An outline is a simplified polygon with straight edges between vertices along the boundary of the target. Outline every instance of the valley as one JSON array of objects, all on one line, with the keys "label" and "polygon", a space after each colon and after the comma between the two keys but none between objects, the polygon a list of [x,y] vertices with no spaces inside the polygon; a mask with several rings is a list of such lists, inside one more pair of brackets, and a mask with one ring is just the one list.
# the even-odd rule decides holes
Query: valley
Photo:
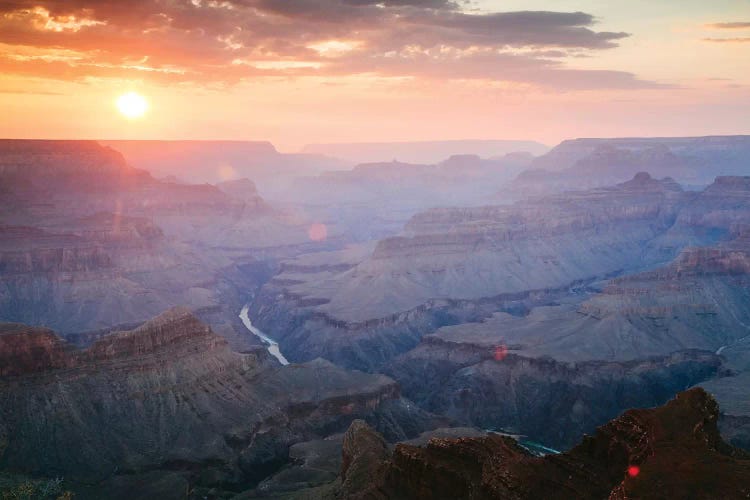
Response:
[{"label": "valley", "polygon": [[[393,457],[383,491],[398,484],[405,446],[422,446],[408,460],[433,460],[431,439],[486,439],[492,454],[526,454],[493,432],[568,453],[587,435],[629,409],[660,406],[682,391],[702,386],[718,403],[716,426],[729,444],[750,450],[750,410],[747,406],[750,368],[750,178],[738,174],[738,159],[712,166],[684,158],[742,158],[745,138],[689,139],[611,140],[612,144],[564,143],[539,157],[518,153],[490,158],[461,153],[430,165],[380,161],[353,166],[283,157],[270,146],[201,143],[188,155],[176,144],[69,141],[0,141],[0,402],[0,470],[35,478],[63,477],[80,498],[115,498],[134,487],[146,498],[245,498],[280,497],[310,490],[316,499],[354,487],[347,470],[362,441],[376,444],[378,458]],[[194,184],[175,175],[181,162],[241,161],[244,174],[261,172],[256,179],[205,171],[212,184]],[[534,194],[518,187],[523,178],[551,165],[561,172],[578,169],[591,182],[567,184],[550,175]],[[139,168],[164,161],[159,174]],[[382,437],[353,424],[359,418]],[[275,164],[293,165],[274,177]],[[687,161],[695,173],[681,177]]]},{"label": "valley", "polygon": [[750,119],[750,1],[689,2],[439,0],[0,0],[0,500],[750,500]]}]

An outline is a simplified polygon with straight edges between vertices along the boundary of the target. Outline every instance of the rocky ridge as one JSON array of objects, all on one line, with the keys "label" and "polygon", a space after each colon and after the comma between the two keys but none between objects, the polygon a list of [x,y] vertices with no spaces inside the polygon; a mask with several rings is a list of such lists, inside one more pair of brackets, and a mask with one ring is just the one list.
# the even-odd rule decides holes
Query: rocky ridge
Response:
[{"label": "rocky ridge", "polygon": [[[252,340],[234,320],[245,299],[237,295],[235,282],[249,277],[238,266],[254,265],[261,256],[293,253],[298,246],[315,246],[307,233],[309,222],[302,217],[280,213],[265,202],[250,180],[223,186],[230,194],[210,184],[195,185],[157,180],[148,173],[130,165],[119,151],[92,141],[41,141],[1,140],[0,145],[0,277],[0,320],[50,326],[65,335],[143,322],[171,306],[184,305],[195,311],[222,310],[205,316],[240,350],[252,346]],[[242,289],[251,290],[258,284],[251,278]]]},{"label": "rocky ridge", "polygon": [[[369,368],[357,353],[361,348],[376,366],[379,360],[414,346],[420,336],[436,325],[459,323],[488,316],[487,309],[524,308],[576,286],[672,259],[680,250],[682,240],[661,238],[673,225],[681,209],[693,198],[669,180],[658,181],[644,173],[619,186],[549,198],[537,203],[471,208],[433,209],[412,217],[403,235],[380,241],[369,258],[341,272],[310,273],[285,270],[270,282],[251,308],[253,317],[283,345],[295,360],[295,349],[307,355],[335,356],[334,337],[354,339],[352,366]],[[387,346],[381,355],[366,346],[372,342]],[[335,357],[336,362],[348,363],[341,357]],[[493,306],[484,308],[482,302],[490,302]],[[366,332],[363,338],[354,332]]]},{"label": "rocky ridge", "polygon": [[405,396],[429,411],[449,417],[462,424],[524,435],[530,440],[558,449],[565,449],[573,445],[584,434],[629,408],[662,404],[677,392],[709,379],[730,374],[719,356],[710,351],[689,350],[629,361],[605,361],[565,362],[549,357],[531,357],[509,345],[472,342],[437,334],[424,337],[417,347],[393,360],[383,371],[398,381]]},{"label": "rocky ridge", "polygon": [[734,176],[747,174],[747,164],[750,157],[750,136],[715,136],[713,137],[579,139],[564,141],[547,153],[535,159],[527,169],[511,182],[502,187],[497,196],[501,199],[521,199],[540,196],[558,192],[609,185],[623,181],[640,171],[647,171],[658,177],[669,176],[686,185],[700,187],[710,184],[716,176]]},{"label": "rocky ridge", "polygon": [[678,394],[676,398],[659,408],[630,410],[600,428],[566,453],[535,458],[509,438],[493,435],[481,438],[433,439],[424,447],[398,445],[392,454],[385,457],[376,434],[356,421],[347,433],[348,440],[358,446],[345,448],[345,460],[351,465],[342,471],[343,485],[339,494],[344,498],[393,499],[466,499],[607,498],[613,499],[636,498],[745,498],[750,492],[750,455],[729,446],[721,440],[717,429],[718,405],[704,390],[695,389]]},{"label": "rocky ridge", "polygon": [[[364,418],[396,438],[405,429],[423,430],[426,423],[395,409],[401,404],[399,386],[385,376],[344,371],[323,360],[283,367],[273,362],[263,349],[243,354],[232,352],[225,341],[185,309],[173,309],[136,329],[107,335],[82,351],[69,346],[50,330],[5,323],[0,329],[0,428],[4,437],[0,449],[0,468],[47,476],[62,475],[99,495],[122,490],[122,481],[141,481],[159,470],[158,478],[177,473],[183,491],[188,485],[242,489],[261,480],[288,461],[288,447],[295,442],[322,437],[345,428],[355,418]],[[96,488],[83,486],[98,483]]]}]

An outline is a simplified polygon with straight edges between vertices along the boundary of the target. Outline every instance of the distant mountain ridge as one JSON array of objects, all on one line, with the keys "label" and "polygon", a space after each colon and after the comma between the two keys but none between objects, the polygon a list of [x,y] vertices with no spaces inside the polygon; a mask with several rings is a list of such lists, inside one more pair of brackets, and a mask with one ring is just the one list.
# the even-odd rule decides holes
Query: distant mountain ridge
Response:
[{"label": "distant mountain ridge", "polygon": [[484,158],[489,158],[517,152],[526,152],[536,155],[544,154],[550,149],[546,145],[533,141],[501,140],[448,140],[440,141],[369,142],[347,143],[327,143],[306,145],[301,152],[308,154],[321,154],[331,156],[358,163],[373,163],[390,161],[396,159],[401,162],[412,163],[434,164],[442,161],[451,156],[469,154],[477,155]]},{"label": "distant mountain ridge", "polygon": [[645,150],[658,145],[665,146],[675,152],[684,154],[701,149],[709,151],[719,151],[729,149],[737,149],[746,150],[750,149],[750,135],[732,135],[728,136],[669,137],[658,137],[648,138],[644,137],[598,138],[579,138],[565,140],[553,148],[546,154],[537,159],[534,164],[534,168],[543,168],[551,170],[559,170],[571,167],[577,162],[601,146],[610,146],[621,149],[634,150]]},{"label": "distant mountain ridge", "polygon": [[129,163],[139,168],[147,170],[157,177],[174,176],[179,179],[191,182],[221,182],[247,177],[259,184],[272,181],[274,176],[295,175],[311,175],[322,171],[346,168],[346,164],[339,160],[315,154],[282,154],[268,141],[204,141],[182,140],[175,141],[165,140],[99,140],[100,144],[111,147],[122,153]]},{"label": "distant mountain ridge", "polygon": [[639,171],[646,171],[656,177],[670,176],[680,183],[692,186],[704,186],[709,184],[718,176],[750,175],[750,136],[729,136],[650,138],[574,139],[564,141],[545,154],[534,159],[527,169],[501,191],[500,196],[505,197],[512,195],[523,197],[603,186],[625,181]]}]

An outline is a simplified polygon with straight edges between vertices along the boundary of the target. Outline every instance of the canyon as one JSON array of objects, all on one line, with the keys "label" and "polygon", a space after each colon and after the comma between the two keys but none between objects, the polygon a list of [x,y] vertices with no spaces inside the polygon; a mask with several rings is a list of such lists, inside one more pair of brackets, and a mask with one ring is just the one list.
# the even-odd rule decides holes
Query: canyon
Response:
[{"label": "canyon", "polygon": [[387,377],[343,370],[321,359],[298,365],[280,366],[261,348],[245,353],[232,352],[226,341],[183,307],[167,311],[134,330],[105,334],[85,349],[76,349],[48,329],[8,323],[0,325],[0,390],[1,468],[29,473],[64,476],[85,497],[117,497],[125,484],[132,483],[155,495],[162,488],[179,488],[179,492],[162,492],[170,498],[182,498],[188,485],[199,488],[219,487],[236,491],[251,486],[287,462],[289,445],[343,430],[354,418],[364,418],[393,438],[411,437],[403,429],[421,429],[431,422],[426,413],[404,411],[397,384]]},{"label": "canyon", "polygon": [[320,355],[343,366],[388,374],[400,383],[405,395],[428,411],[451,417],[460,424],[523,434],[555,448],[568,448],[584,434],[628,408],[659,405],[676,392],[697,384],[714,389],[720,404],[732,413],[722,414],[720,426],[728,441],[747,447],[747,339],[750,334],[747,227],[750,187],[747,177],[719,177],[701,192],[684,191],[675,181],[638,173],[631,180],[612,187],[553,195],[508,206],[432,209],[411,218],[401,235],[380,240],[370,254],[322,254],[314,260],[303,256],[282,265],[281,272],[264,286],[250,309],[262,328],[276,338],[291,360],[300,361]]},{"label": "canyon", "polygon": [[[572,140],[550,150],[527,144],[538,156],[509,150],[492,157],[458,149],[440,161],[425,154],[461,144],[403,146],[412,157],[344,159],[321,156],[336,149],[314,146],[301,155],[284,155],[267,143],[152,141],[0,141],[0,488],[6,474],[63,480],[81,498],[126,498],[131,490],[146,498],[333,498],[386,498],[398,488],[422,498],[446,498],[453,487],[478,491],[476,498],[533,498],[550,485],[529,486],[530,476],[586,466],[592,469],[565,482],[569,496],[643,494],[643,486],[623,478],[623,455],[590,465],[611,439],[630,451],[634,417],[648,442],[675,443],[681,461],[702,452],[682,430],[666,437],[654,422],[706,422],[711,461],[744,456],[726,446],[750,449],[750,185],[746,136],[701,138]],[[476,464],[490,464],[507,481],[500,484],[483,477]],[[631,408],[658,407],[689,388],[663,409],[621,414]],[[450,472],[444,485],[435,477],[432,467]],[[409,483],[416,468],[426,475]]]},{"label": "canyon", "polygon": [[219,186],[186,184],[157,180],[147,172],[131,166],[120,153],[91,141],[5,141],[0,141],[0,184],[6,192],[0,203],[0,319],[51,327],[66,335],[143,322],[170,307],[181,304],[217,317],[214,327],[221,328],[238,347],[242,342],[239,324],[232,327],[241,306],[241,298],[227,307],[225,297],[228,281],[248,277],[240,268],[264,268],[257,256],[269,253],[283,255],[288,247],[313,245],[307,233],[309,220],[268,207],[251,181]]},{"label": "canyon", "polygon": [[[733,222],[742,218],[748,198],[730,211],[724,210],[713,186],[700,194],[685,192],[671,179],[657,180],[643,172],[619,186],[550,196],[537,201],[520,202],[513,205],[432,209],[416,215],[406,224],[403,235],[380,240],[370,255],[357,262],[311,265],[291,260],[263,289],[251,307],[252,316],[296,359],[294,349],[307,356],[324,355],[345,365],[371,370],[400,352],[415,346],[420,336],[440,326],[481,320],[497,312],[525,315],[525,311],[559,299],[580,296],[572,291],[599,286],[613,276],[633,273],[669,262],[689,245],[710,245],[728,236]],[[711,221],[707,228],[691,214],[697,208]],[[331,262],[341,259],[338,253],[330,253]],[[347,355],[336,356],[346,348]]]}]

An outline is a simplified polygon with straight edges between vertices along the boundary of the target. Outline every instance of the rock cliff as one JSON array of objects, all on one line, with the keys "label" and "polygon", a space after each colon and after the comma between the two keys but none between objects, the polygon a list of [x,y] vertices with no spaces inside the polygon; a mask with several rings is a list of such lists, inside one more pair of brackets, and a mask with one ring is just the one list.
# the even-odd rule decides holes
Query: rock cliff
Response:
[{"label": "rock cliff", "polygon": [[[283,367],[271,361],[264,349],[244,354],[233,353],[224,340],[185,309],[173,309],[133,330],[113,333],[98,340],[85,350],[73,349],[49,330],[4,324],[0,330],[0,427],[5,431],[0,455],[0,467],[42,476],[64,475],[67,480],[83,483],[104,481],[98,494],[103,496],[108,484],[142,480],[144,474],[178,474],[186,484],[241,488],[256,483],[288,461],[289,445],[342,430],[355,418],[366,418],[377,425],[379,413],[395,416],[392,406],[399,403],[399,388],[389,377],[344,371],[323,360]],[[423,423],[411,420],[405,412],[398,415],[405,428],[423,430]]]},{"label": "rock cliff", "polygon": [[368,436],[373,432],[355,423],[349,431],[351,441],[360,442],[361,448],[355,453],[348,451],[349,456],[369,457],[358,462],[370,477],[369,481],[344,484],[340,493],[344,498],[395,499],[526,499],[549,498],[591,499],[660,498],[745,498],[750,492],[750,455],[729,446],[722,441],[717,431],[718,405],[704,390],[695,389],[678,394],[676,398],[659,408],[631,410],[603,426],[567,453],[534,458],[511,439],[495,435],[481,438],[433,439],[424,448],[399,444],[389,458],[378,460],[378,441]]},{"label": "rock cliff", "polygon": [[523,346],[534,355],[548,355],[565,360],[597,359],[624,360],[659,355],[690,348],[714,350],[747,335],[746,281],[747,219],[750,208],[750,189],[743,177],[722,177],[701,193],[684,192],[672,179],[659,180],[640,172],[630,180],[614,187],[562,194],[508,206],[437,208],[413,216],[402,235],[381,240],[368,258],[339,268],[334,256],[330,264],[313,268],[286,267],[265,287],[250,310],[261,326],[279,340],[293,360],[319,355],[348,366],[375,370],[390,358],[417,345],[419,338],[442,326],[484,321],[503,332],[497,339]]},{"label": "rock cliff", "polygon": [[[210,184],[194,185],[157,180],[148,173],[131,166],[119,152],[93,141],[43,141],[1,140],[0,151],[0,320],[52,327],[64,334],[103,329],[144,321],[170,307],[183,304],[197,311],[223,309],[210,318],[237,348],[246,348],[252,341],[242,338],[242,329],[231,326],[244,299],[223,303],[227,295],[237,295],[233,281],[244,274],[235,267],[256,261],[261,254],[273,254],[309,244],[308,223],[304,218],[282,215],[265,203],[250,180],[233,186],[233,196]],[[250,281],[246,289],[251,290],[257,283]]]},{"label": "rock cliff", "polygon": [[446,340],[443,336],[431,335],[424,338],[418,347],[396,358],[384,371],[400,383],[405,396],[430,411],[450,417],[463,424],[526,435],[530,439],[558,449],[567,448],[579,440],[582,436],[628,408],[662,404],[679,391],[727,372],[719,356],[707,351],[683,351],[664,356],[622,362],[612,361],[564,362],[548,357],[526,357],[522,351],[515,351],[513,345],[476,343],[468,340]]},{"label": "rock cliff", "polygon": [[[432,209],[412,217],[403,235],[379,241],[370,257],[340,272],[311,272],[287,268],[268,285],[253,306],[253,315],[296,359],[320,355],[346,363],[346,356],[336,356],[342,337],[350,344],[350,365],[369,369],[400,351],[414,346],[421,335],[438,325],[462,322],[471,317],[481,319],[490,308],[481,303],[491,303],[498,309],[528,306],[584,283],[635,270],[673,258],[681,247],[681,241],[662,241],[658,238],[671,228],[681,208],[692,198],[670,180],[657,180],[641,173],[632,180],[619,186],[551,197],[537,202],[503,206]],[[372,342],[385,346],[378,351],[368,348]],[[369,364],[357,364],[368,358]]]}]

